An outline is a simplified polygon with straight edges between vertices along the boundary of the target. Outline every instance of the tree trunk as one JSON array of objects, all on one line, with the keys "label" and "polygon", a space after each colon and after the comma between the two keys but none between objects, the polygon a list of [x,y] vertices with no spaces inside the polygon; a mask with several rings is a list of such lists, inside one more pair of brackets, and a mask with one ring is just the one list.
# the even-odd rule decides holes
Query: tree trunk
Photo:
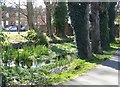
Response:
[{"label": "tree trunk", "polygon": [[50,2],[44,2],[46,6],[46,21],[47,31],[47,35],[51,37],[53,36],[52,26],[51,19],[51,6]]},{"label": "tree trunk", "polygon": [[100,35],[100,31],[99,18],[99,12],[98,7],[99,9],[99,3],[98,2],[95,2],[91,3],[91,11],[92,15],[91,13],[92,20],[91,25],[92,23],[92,51],[95,53],[102,53],[101,44]]},{"label": "tree trunk", "polygon": [[109,11],[108,9],[109,17],[109,21],[110,35],[110,42],[114,42],[115,40],[115,24],[114,24],[116,12],[115,9],[115,5],[118,3],[114,2],[110,2]]},{"label": "tree trunk", "polygon": [[[0,6],[0,27],[2,24],[2,10]],[[1,7],[1,3],[0,5]]]},{"label": "tree trunk", "polygon": [[34,14],[33,9],[32,0],[27,0],[27,18],[29,29],[34,29],[34,22],[33,24],[34,20],[33,22],[34,18]]},{"label": "tree trunk", "polygon": [[71,23],[73,27],[75,34],[77,46],[78,52],[78,56],[83,59],[86,58],[90,58],[92,54],[90,46],[89,31],[89,27],[88,23],[89,17],[89,4],[85,2],[81,3],[77,2],[69,2],[68,5],[70,13]]},{"label": "tree trunk", "polygon": [[4,27],[6,27],[6,12],[3,12],[2,17]]},{"label": "tree trunk", "polygon": [[100,31],[101,43],[102,49],[105,50],[109,48],[110,47],[109,34],[108,21],[109,21],[108,12],[108,2],[104,2],[100,3],[100,15],[99,13],[100,21]]},{"label": "tree trunk", "polygon": [[62,38],[66,37],[65,32],[65,26],[64,28],[60,26],[56,26],[56,35],[59,37],[64,37]]},{"label": "tree trunk", "polygon": [[6,20],[3,20],[3,24],[5,28],[6,26]]}]

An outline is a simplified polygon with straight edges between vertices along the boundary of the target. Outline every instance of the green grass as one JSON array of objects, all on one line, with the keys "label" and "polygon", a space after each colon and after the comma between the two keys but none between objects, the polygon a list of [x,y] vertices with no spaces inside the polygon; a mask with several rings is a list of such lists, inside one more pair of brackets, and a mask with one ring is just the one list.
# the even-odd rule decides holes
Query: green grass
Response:
[{"label": "green grass", "polygon": [[79,60],[74,60],[72,65],[76,66],[76,61],[78,64],[79,66],[80,64],[80,68],[76,69],[78,70],[72,69],[74,70],[68,70],[61,73],[55,74],[51,74],[48,76],[52,79],[52,83],[57,84],[67,81],[68,81],[78,76],[82,75],[86,72],[90,70],[96,66],[103,63],[105,60],[112,58],[112,57],[116,52],[118,47],[120,47],[120,39],[116,39],[116,42],[111,44],[111,46],[107,51],[103,51],[103,54],[93,54],[94,57],[90,59],[86,60],[81,65],[81,61],[83,60],[77,59]]},{"label": "green grass", "polygon": [[[120,38],[117,38],[115,43],[111,43],[111,47],[106,51],[105,52],[104,50],[102,54],[93,54],[93,58],[89,59],[82,60],[77,58],[76,54],[75,45],[75,44],[66,43],[62,44],[53,44],[49,47],[53,50],[52,51],[56,53],[61,53],[61,51],[59,52],[59,50],[65,51],[63,53],[63,54],[66,53],[74,54],[73,60],[69,63],[67,62],[68,60],[63,58],[62,60],[58,61],[63,63],[65,60],[65,63],[58,66],[62,66],[67,65],[70,67],[74,66],[74,68],[69,70],[69,69],[63,72],[55,74],[51,74],[45,73],[48,71],[57,66],[57,64],[61,64],[56,62],[53,64],[49,64],[42,67],[34,68],[35,69],[31,68],[27,69],[28,68],[18,68],[18,70],[16,70],[16,67],[0,67],[0,72],[2,72],[6,74],[7,76],[7,81],[8,79],[11,84],[18,84],[11,81],[13,81],[13,77],[20,79],[21,80],[17,82],[22,82],[19,84],[25,84],[26,79],[30,78],[29,79],[31,80],[27,83],[30,84],[35,84],[36,79],[38,82],[36,83],[46,82],[44,83],[51,84],[58,84],[72,79],[78,76],[82,75],[86,72],[90,70],[96,66],[102,63],[106,60],[112,57],[116,52],[118,47],[120,47]],[[26,35],[26,32],[24,32],[20,33],[20,35],[16,32],[6,32],[9,38],[10,36],[9,41],[19,42],[24,41],[25,41],[23,37],[21,35]],[[44,76],[45,81],[41,81],[42,76]],[[34,75],[34,73],[37,73],[37,75]],[[31,70],[32,72],[32,73],[30,72]],[[51,48],[54,47],[53,49]]]},{"label": "green grass", "polygon": [[63,37],[59,37],[55,35],[52,36],[54,37],[47,37],[49,42],[61,43],[68,42],[72,42],[74,38],[74,36],[69,36]]},{"label": "green grass", "polygon": [[94,63],[90,63],[83,60],[77,59],[75,59],[70,65],[70,66],[74,66],[75,68],[71,70],[67,70],[61,73],[55,74],[51,74],[47,76],[52,79],[52,84],[58,84],[63,82],[68,81],[74,78],[83,74],[87,71],[91,69],[97,65]]},{"label": "green grass", "polygon": [[[20,32],[20,34],[17,33],[19,32],[8,32],[4,31],[4,32],[8,37],[8,41],[11,43],[15,43],[24,42],[28,41],[23,37],[27,35],[27,32]],[[74,38],[74,36],[68,36],[64,38],[57,37],[55,34],[54,37],[49,38],[51,37],[47,37],[47,38],[49,42],[52,41],[57,43],[66,42],[71,42]],[[45,34],[45,33],[44,32],[44,34]]]},{"label": "green grass", "polygon": [[[26,35],[26,32],[20,32],[20,34],[18,34],[18,32],[4,32],[8,36],[8,42],[10,42],[10,43],[26,42],[27,40],[23,37],[21,37]],[[21,35],[23,35],[21,36]]]}]

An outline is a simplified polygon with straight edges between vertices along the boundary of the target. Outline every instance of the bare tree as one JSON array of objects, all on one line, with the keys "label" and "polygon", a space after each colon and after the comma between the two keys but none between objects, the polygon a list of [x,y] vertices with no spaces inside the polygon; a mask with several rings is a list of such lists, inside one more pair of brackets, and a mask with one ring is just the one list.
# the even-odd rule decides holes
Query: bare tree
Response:
[{"label": "bare tree", "polygon": [[2,24],[2,20],[4,24],[3,24],[6,28],[6,13],[5,8],[6,10],[6,3],[5,5],[6,1],[5,0],[1,0],[0,2],[1,4],[1,8],[0,6],[1,12],[0,11],[1,17],[1,22]]},{"label": "bare tree", "polygon": [[47,32],[48,36],[52,36],[51,37],[53,36],[52,24],[51,19],[52,21],[52,16],[55,9],[56,3],[57,2],[49,2],[52,0],[48,0],[46,3],[46,0],[44,0],[44,4],[46,5],[46,20]]},{"label": "bare tree", "polygon": [[44,1],[45,6],[46,4],[46,21],[47,33],[48,36],[53,36],[53,34],[51,22],[51,9],[50,0],[48,1],[50,2],[46,2]]},{"label": "bare tree", "polygon": [[[38,6],[40,7],[35,7],[34,10],[34,16],[35,20],[34,20],[36,24],[35,27],[38,28],[38,24],[39,26],[38,22],[43,22],[41,23],[46,24],[45,21],[45,12],[42,7],[43,6]],[[38,20],[38,18],[39,18],[39,19]],[[41,21],[38,21],[39,20]]]},{"label": "bare tree", "polygon": [[34,14],[33,9],[32,0],[27,0],[27,16],[29,29],[34,29],[34,22],[33,24],[34,20],[33,22],[34,18]]},{"label": "bare tree", "polygon": [[1,6],[2,6],[0,1],[0,27],[2,24],[2,10]]}]

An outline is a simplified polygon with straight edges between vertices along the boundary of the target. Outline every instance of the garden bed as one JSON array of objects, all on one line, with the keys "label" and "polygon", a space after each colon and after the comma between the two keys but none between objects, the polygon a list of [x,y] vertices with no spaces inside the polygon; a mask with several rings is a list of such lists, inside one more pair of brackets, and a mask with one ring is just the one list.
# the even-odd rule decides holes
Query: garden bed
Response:
[{"label": "garden bed", "polygon": [[[11,46],[4,46],[2,50],[2,55],[0,58],[1,60],[2,58],[4,65],[3,63],[1,67],[0,65],[0,72],[4,74],[6,78],[6,84],[9,85],[40,85],[38,84],[47,85],[58,84],[65,81],[72,79],[77,76],[82,75],[82,74],[96,66],[98,64],[100,64],[107,59],[112,57],[112,55],[114,55],[117,49],[115,48],[119,47],[119,42],[111,44],[111,47],[113,48],[106,50],[108,51],[103,51],[103,54],[93,54],[94,57],[90,59],[82,60],[77,58],[77,52],[76,47],[75,45],[70,43],[58,44],[51,44],[48,48],[42,45],[34,46],[24,46],[21,48],[14,48],[10,45]],[[15,66],[9,66],[9,64],[8,64],[11,60],[16,62]],[[35,67],[32,66],[33,62],[37,63],[38,64],[44,62],[46,62],[41,66],[35,65]]]}]

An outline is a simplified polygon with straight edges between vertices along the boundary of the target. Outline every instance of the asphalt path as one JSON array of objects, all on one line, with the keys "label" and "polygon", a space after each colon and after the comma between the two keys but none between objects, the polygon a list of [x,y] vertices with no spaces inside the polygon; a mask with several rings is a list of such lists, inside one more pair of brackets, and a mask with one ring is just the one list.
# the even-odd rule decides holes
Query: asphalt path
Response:
[{"label": "asphalt path", "polygon": [[120,49],[113,58],[110,59],[106,61],[101,65],[99,65],[91,70],[87,72],[81,76],[78,77],[72,80],[61,84],[62,85],[90,85],[88,86],[93,85],[106,85],[105,87],[107,87],[107,85],[114,85],[118,85],[120,82],[119,83],[120,79],[117,77],[119,76],[118,72],[120,69]]}]

